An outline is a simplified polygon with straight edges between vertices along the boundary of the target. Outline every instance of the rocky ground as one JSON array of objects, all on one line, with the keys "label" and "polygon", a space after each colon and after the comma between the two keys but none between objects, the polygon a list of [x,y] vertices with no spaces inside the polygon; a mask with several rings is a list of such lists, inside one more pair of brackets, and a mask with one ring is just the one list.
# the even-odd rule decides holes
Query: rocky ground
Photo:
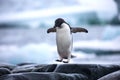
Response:
[{"label": "rocky ground", "polygon": [[0,80],[120,80],[120,65],[103,65],[101,64],[102,65],[96,64],[41,64],[27,63],[23,63],[15,65],[11,64],[5,64],[1,63],[0,66]]}]

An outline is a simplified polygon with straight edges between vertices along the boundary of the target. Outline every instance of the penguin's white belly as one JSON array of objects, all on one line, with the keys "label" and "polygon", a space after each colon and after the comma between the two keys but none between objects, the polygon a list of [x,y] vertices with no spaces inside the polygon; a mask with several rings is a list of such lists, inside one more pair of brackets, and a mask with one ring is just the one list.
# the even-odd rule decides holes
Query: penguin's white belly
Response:
[{"label": "penguin's white belly", "polygon": [[70,32],[70,29],[63,29],[65,28],[57,30],[56,37],[57,48],[59,55],[63,58],[68,58],[69,54],[70,56],[72,45],[72,36]]}]

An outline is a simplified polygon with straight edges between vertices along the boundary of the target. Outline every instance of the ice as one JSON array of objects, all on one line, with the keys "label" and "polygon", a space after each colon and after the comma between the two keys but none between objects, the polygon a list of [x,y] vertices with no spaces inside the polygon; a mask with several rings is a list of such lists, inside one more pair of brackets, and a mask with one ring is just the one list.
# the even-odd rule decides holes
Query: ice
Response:
[{"label": "ice", "polygon": [[17,52],[22,53],[24,54],[25,52],[25,56],[27,60],[25,61],[31,61],[39,63],[49,63],[49,61],[53,60],[54,55],[55,53],[56,47],[51,46],[47,44],[30,44],[28,45],[23,47]]},{"label": "ice", "polygon": [[[54,61],[59,58],[57,51],[55,39],[55,34],[51,33],[52,34],[47,34],[46,31],[48,29],[43,29],[37,30],[39,29],[26,30],[22,29],[18,30],[19,29],[1,29],[1,39],[0,43],[2,43],[0,46],[0,62],[7,63],[13,63],[15,64],[24,62],[37,63],[43,64],[50,63],[54,63],[61,64],[61,63]],[[90,31],[89,32],[88,34],[84,33],[79,33],[73,34],[73,49],[72,54],[76,56],[75,58],[71,59],[70,63],[109,63],[119,63],[119,61],[120,55],[114,54],[106,56],[97,56],[97,55],[93,53],[88,53],[90,54],[80,51],[75,51],[76,48],[87,48],[97,50],[102,50],[107,51],[111,50],[114,51],[120,51],[120,40],[119,27],[114,27],[116,26],[110,27],[111,26],[107,26],[103,27],[92,27],[86,28]],[[101,54],[103,55],[102,52]]]},{"label": "ice", "polygon": [[[54,61],[59,58],[56,47],[56,45],[52,45],[47,43],[41,43],[37,44],[33,43],[29,43],[29,44],[19,47],[15,45],[11,45],[5,46],[6,45],[0,46],[0,51],[1,53],[0,58],[0,62],[5,63],[11,63],[15,64],[25,62],[35,63],[46,64],[52,63],[63,64],[59,62]],[[117,38],[111,41],[92,40],[90,41],[82,41],[74,42],[74,47],[73,47],[74,49],[78,47],[81,48],[99,49],[104,50],[120,50],[120,46],[119,43],[120,37]],[[115,61],[112,63],[118,63],[119,61],[116,62],[116,61],[119,57],[119,55],[117,56],[113,55],[113,57],[112,55],[110,59],[109,55],[107,58],[105,56],[101,57],[96,56],[94,53],[88,54],[87,54],[83,52],[75,52],[73,49],[72,54],[77,57],[74,57],[76,58],[71,59],[70,63],[98,63],[96,62],[103,63],[101,62],[106,63],[111,63],[111,60],[113,60],[114,57],[116,57]],[[106,59],[106,62],[102,61],[105,59]]]},{"label": "ice", "polygon": [[[84,15],[80,15],[82,14],[85,14],[85,16],[88,16],[90,12],[91,13],[95,13],[92,15],[96,15],[97,13],[98,20],[99,18],[101,22],[105,22],[106,24],[106,20],[108,23],[117,13],[117,8],[113,0],[95,0],[85,0],[69,1],[56,1],[48,3],[48,1],[44,0],[42,5],[39,2],[35,1],[29,1],[27,0],[26,3],[30,4],[34,4],[32,5],[25,5],[23,6],[21,3],[25,1],[14,1],[12,2],[16,5],[12,6],[13,7],[18,7],[18,5],[15,4],[18,3],[16,4],[20,3],[21,5],[19,6],[20,8],[22,7],[21,11],[17,10],[19,11],[14,10],[12,11],[8,11],[10,7],[12,9],[8,2],[4,2],[8,4],[8,9],[5,10],[9,12],[6,12],[6,14],[3,10],[4,14],[0,14],[0,24],[5,23],[7,23],[20,24],[18,25],[23,24],[33,28],[38,28],[40,24],[44,27],[46,27],[42,25],[46,25],[46,23],[51,26],[52,23],[56,18],[61,17],[65,18],[69,20],[71,24],[74,24],[74,22],[82,22],[82,20],[87,19],[89,20],[89,17],[82,17],[84,18],[80,21],[79,17]],[[31,6],[35,7],[37,2],[38,3],[41,5],[41,9],[40,7],[40,5],[38,9],[32,9],[32,7]],[[63,3],[67,3],[71,4],[69,6],[65,4]],[[43,4],[44,4],[48,4],[52,6],[44,5]],[[26,8],[31,8],[27,10]],[[77,19],[73,20],[71,20],[75,18]],[[74,2],[73,3],[73,4],[70,3]],[[57,6],[60,5],[62,6]],[[53,6],[55,7],[50,7]],[[105,7],[108,6],[110,7]],[[44,9],[42,8],[45,7]],[[77,26],[79,25],[74,25]],[[9,0],[11,1],[13,0]],[[47,8],[48,7],[50,8]]]},{"label": "ice", "polygon": [[[47,43],[43,43],[37,44],[32,43],[25,45],[26,46],[19,47],[15,45],[11,45],[7,46],[3,45],[5,46],[0,46],[1,55],[0,56],[0,62],[5,63],[11,63],[15,64],[24,62],[37,63],[41,64],[45,64],[48,63],[46,64],[52,63],[50,64],[54,63],[61,64],[61,63],[54,61],[59,58],[56,47],[55,45],[45,44]],[[83,52],[78,53],[73,51],[72,53],[75,57],[76,55],[76,58],[74,62],[74,60],[69,63],[74,63],[76,60],[76,59],[80,58],[82,59],[87,58],[89,57],[87,57],[88,55],[83,53]],[[91,57],[88,58],[90,58],[95,57],[95,55],[92,56],[91,54]]]},{"label": "ice", "polygon": [[109,41],[95,40],[83,41],[79,41],[74,43],[74,48],[86,48],[90,49],[103,50],[109,50],[107,51],[111,50],[116,51],[120,51],[120,45],[119,40],[115,40],[117,39]]},{"label": "ice", "polygon": [[29,44],[22,47],[17,47],[16,45],[8,46],[0,46],[2,47],[0,51],[1,51],[0,60],[0,62],[5,62],[17,64],[16,63],[28,62],[39,63],[43,64],[48,63],[50,63],[50,61],[55,60],[56,54],[56,47],[46,44],[42,43],[43,44]]},{"label": "ice", "polygon": [[102,35],[102,39],[105,40],[112,40],[119,36],[120,36],[120,28],[118,27],[115,28],[110,26],[106,26],[106,27]]}]

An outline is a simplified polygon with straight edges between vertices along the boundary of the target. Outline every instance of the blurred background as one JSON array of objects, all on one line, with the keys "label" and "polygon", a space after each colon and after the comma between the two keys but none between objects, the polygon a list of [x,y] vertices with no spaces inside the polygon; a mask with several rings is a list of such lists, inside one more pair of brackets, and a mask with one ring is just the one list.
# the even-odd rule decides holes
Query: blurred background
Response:
[{"label": "blurred background", "polygon": [[71,26],[72,27],[83,27],[89,30],[88,34],[84,33],[79,33],[73,34],[73,43],[74,41],[72,54],[76,56],[76,57],[71,60],[70,63],[89,64],[120,64],[120,0],[0,0],[0,63],[10,63],[15,64],[27,62],[30,63],[36,63],[45,64],[58,63],[54,61],[58,58],[58,57],[55,38],[56,38],[56,33],[53,33],[47,34],[47,29],[53,27],[55,19],[60,17],[61,18],[65,19]]}]

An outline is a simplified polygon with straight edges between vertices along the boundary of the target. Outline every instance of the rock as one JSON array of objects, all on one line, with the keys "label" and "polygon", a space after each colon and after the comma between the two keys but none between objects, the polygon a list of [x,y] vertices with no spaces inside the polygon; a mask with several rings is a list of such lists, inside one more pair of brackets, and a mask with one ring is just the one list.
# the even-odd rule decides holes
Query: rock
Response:
[{"label": "rock", "polygon": [[16,66],[12,64],[6,63],[0,63],[0,68],[6,68],[10,70],[13,70]]},{"label": "rock", "polygon": [[12,70],[12,73],[16,73],[27,72],[31,72],[35,67],[35,65],[31,64],[33,65],[28,65],[18,66]]},{"label": "rock", "polygon": [[0,68],[0,76],[8,74],[11,74],[10,70],[6,68]]},{"label": "rock", "polygon": [[89,69],[91,67],[96,67],[93,65],[89,65],[88,67],[88,65],[74,64],[64,64],[66,65],[62,64],[64,65],[58,65],[58,66],[55,70],[54,72],[64,73],[68,73],[66,74],[70,73],[74,74],[73,73],[83,74],[89,76],[87,75],[91,75],[91,73]]},{"label": "rock", "polygon": [[87,80],[89,79],[85,76],[81,74],[69,74],[59,73],[47,72],[43,73],[45,72],[37,73],[39,72],[33,72],[29,73],[22,73],[20,74],[16,73],[18,74],[13,74],[7,75],[0,77],[0,80]]},{"label": "rock", "polygon": [[29,64],[25,65],[17,66],[14,70],[13,68],[12,73],[16,73],[27,72],[53,72],[55,69],[57,65],[58,64],[53,64],[49,65],[45,64],[47,65],[43,64],[45,65],[32,64]]},{"label": "rock", "polygon": [[[37,64],[22,64],[24,65],[17,66],[14,68],[12,69],[14,70],[10,70],[7,68],[1,67],[0,70],[0,80],[98,80],[96,79],[104,80],[108,80],[110,79],[109,76],[111,76],[111,79],[115,80],[113,79],[119,79],[120,74],[120,65],[104,65],[100,64],[102,65],[92,64],[39,64],[41,65]],[[115,72],[115,71],[119,71],[119,72]]]},{"label": "rock", "polygon": [[110,74],[106,75],[99,79],[97,80],[120,80],[120,70],[115,72],[114,72]]},{"label": "rock", "polygon": [[120,0],[113,0],[115,1],[117,6],[117,10],[118,10],[116,15],[115,16],[112,20],[111,23],[113,23],[119,25],[120,23],[120,17],[119,19],[120,13]]},{"label": "rock", "polygon": [[120,14],[120,0],[113,0],[116,2],[118,11],[118,14]]},{"label": "rock", "polygon": [[10,75],[6,75],[0,76],[0,80],[30,80],[25,77],[25,76],[18,74],[8,74]]},{"label": "rock", "polygon": [[82,74],[89,77],[90,80],[96,80],[101,77],[115,71],[120,70],[120,66],[118,65],[96,65],[92,64],[94,65],[90,64],[64,64],[66,65],[62,64],[64,65],[59,65],[54,72],[64,73],[68,73],[66,74],[71,73],[75,73]]},{"label": "rock", "polygon": [[30,65],[35,64],[36,63],[20,63],[16,65],[19,66]]},{"label": "rock", "polygon": [[35,70],[34,68],[33,72],[53,72],[55,69],[57,65],[58,64],[52,64],[48,65],[39,65],[35,66]]},{"label": "rock", "polygon": [[115,71],[120,70],[120,66],[118,65],[97,65],[97,68],[90,68],[91,72],[92,72],[91,79],[91,80],[95,80],[99,79],[99,78],[111,73]]}]

